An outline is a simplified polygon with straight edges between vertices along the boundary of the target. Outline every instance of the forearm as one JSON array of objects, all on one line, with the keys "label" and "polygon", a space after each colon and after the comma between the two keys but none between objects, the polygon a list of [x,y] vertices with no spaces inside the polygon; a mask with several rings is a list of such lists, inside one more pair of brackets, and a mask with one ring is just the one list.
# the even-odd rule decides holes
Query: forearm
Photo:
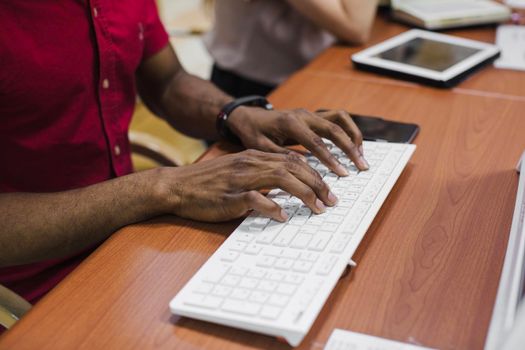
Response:
[{"label": "forearm", "polygon": [[327,30],[343,41],[357,44],[361,44],[367,41],[377,8],[378,0],[288,0],[289,3],[305,16],[322,28]]},{"label": "forearm", "polygon": [[76,253],[105,239],[118,229],[126,225],[140,221],[162,213],[162,202],[157,200],[159,191],[155,186],[155,172],[150,171],[130,175],[80,189],[56,193],[37,194],[31,193],[16,193],[0,194],[0,266],[18,265],[47,259],[63,257]]},{"label": "forearm", "polygon": [[188,135],[209,140],[214,140],[218,138],[215,128],[215,119],[220,110],[226,103],[230,102],[232,98],[224,93],[210,82],[187,73],[180,64],[171,46],[169,44],[157,54],[142,64],[137,74],[137,79],[140,96],[147,105],[153,112],[162,117],[178,130]]},{"label": "forearm", "polygon": [[232,100],[232,98],[217,88],[210,82],[189,74],[183,73],[174,78],[163,94],[161,101],[162,111],[164,118],[176,129],[188,135],[198,138],[209,140],[215,140],[219,138],[215,127],[216,117],[223,106]]}]

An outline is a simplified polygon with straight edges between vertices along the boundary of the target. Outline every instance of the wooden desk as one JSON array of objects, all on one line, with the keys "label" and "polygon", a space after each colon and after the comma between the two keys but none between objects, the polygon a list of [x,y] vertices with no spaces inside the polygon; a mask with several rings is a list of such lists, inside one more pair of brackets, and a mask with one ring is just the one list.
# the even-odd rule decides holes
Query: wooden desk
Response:
[{"label": "wooden desk", "polygon": [[[517,184],[514,166],[525,145],[525,81],[523,73],[486,68],[452,90],[439,90],[351,70],[348,56],[359,49],[336,47],[330,49],[280,88],[271,98],[279,108],[343,108],[356,113],[377,115],[420,124],[423,130],[416,140],[418,149],[372,225],[354,257],[359,266],[340,281],[299,349],[320,349],[326,342],[333,329],[337,327],[442,349],[482,349],[494,301],[509,231]],[[274,338],[171,315],[168,308],[169,301],[218,247],[240,221],[222,224],[202,224],[171,217],[163,217],[150,222],[125,228],[114,235],[0,340],[0,349],[152,349],[289,349]],[[378,18],[371,44],[404,31],[406,27]],[[460,35],[493,42],[493,28],[456,31]],[[207,158],[223,153],[221,149],[214,149]]]},{"label": "wooden desk", "polygon": [[[511,221],[517,183],[514,167],[525,144],[524,102],[503,98],[483,97],[434,89],[355,80],[349,83],[347,77],[325,76],[304,72],[295,76],[273,95],[272,100],[278,107],[287,108],[301,105],[313,109],[321,107],[344,108],[357,112],[388,116],[393,119],[417,122],[423,127],[416,141],[418,149],[373,223],[354,258],[359,266],[340,281],[299,349],[320,349],[326,342],[332,330],[337,327],[442,349],[482,349],[494,301]],[[9,332],[0,341],[0,349],[153,349],[286,349],[290,347],[270,337],[171,315],[168,308],[169,301],[224,240],[238,222],[214,225],[191,222],[172,217],[163,217],[151,222],[128,227],[115,234]]]},{"label": "wooden desk", "polygon": [[[371,73],[354,70],[349,56],[367,47],[371,46],[410,29],[408,26],[393,22],[384,13],[377,17],[368,45],[361,47],[335,46],[327,50],[309,65],[307,66],[306,71],[316,74],[341,77],[351,80],[382,82],[389,85],[408,84],[419,89],[419,84],[406,82]],[[454,88],[453,92],[483,96],[487,96],[525,101],[525,72],[500,69],[496,69],[491,64],[470,76]],[[491,43],[495,43],[495,28],[489,26],[472,29],[461,29],[444,31],[443,33]]]}]

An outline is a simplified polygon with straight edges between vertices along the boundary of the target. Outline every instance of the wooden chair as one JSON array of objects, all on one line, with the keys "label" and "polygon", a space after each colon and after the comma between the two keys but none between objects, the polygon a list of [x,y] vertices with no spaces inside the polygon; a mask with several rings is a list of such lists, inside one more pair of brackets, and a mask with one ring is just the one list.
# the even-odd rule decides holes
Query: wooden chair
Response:
[{"label": "wooden chair", "polygon": [[0,284],[0,325],[8,329],[12,327],[25,313],[29,311],[32,306],[28,302],[18,295]]},{"label": "wooden chair", "polygon": [[139,102],[137,104],[128,135],[131,143],[132,158],[135,171],[146,170],[158,166],[179,166],[193,163],[207,148],[203,141],[190,138],[176,131],[164,121],[152,115],[143,104]]}]

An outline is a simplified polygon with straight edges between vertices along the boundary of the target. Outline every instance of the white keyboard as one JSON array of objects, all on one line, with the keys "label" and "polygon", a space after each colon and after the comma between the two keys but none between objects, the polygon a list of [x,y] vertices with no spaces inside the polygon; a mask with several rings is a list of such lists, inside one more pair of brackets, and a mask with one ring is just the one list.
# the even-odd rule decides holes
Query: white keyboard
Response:
[{"label": "white keyboard", "polygon": [[285,338],[291,346],[297,346],[307,333],[361,241],[373,220],[415,149],[414,145],[404,144],[364,142],[364,153],[371,169],[360,173],[352,162],[337,148],[330,143],[326,143],[331,151],[350,172],[350,176],[339,178],[312,156],[307,157],[309,164],[319,172],[332,191],[339,199],[338,204],[319,215],[314,214],[297,198],[277,189],[267,195],[281,205],[291,218],[285,223],[279,223],[252,212],[170,302],[170,309],[175,314]]}]

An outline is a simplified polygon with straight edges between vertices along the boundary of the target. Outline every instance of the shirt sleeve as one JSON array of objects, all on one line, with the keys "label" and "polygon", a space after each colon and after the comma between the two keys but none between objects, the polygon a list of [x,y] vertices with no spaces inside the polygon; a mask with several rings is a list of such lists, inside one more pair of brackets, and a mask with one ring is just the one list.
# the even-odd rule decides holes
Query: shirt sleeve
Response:
[{"label": "shirt sleeve", "polygon": [[146,0],[145,22],[144,27],[144,42],[143,61],[154,55],[167,45],[169,37],[163,25],[160,20],[156,4],[154,0]]}]

